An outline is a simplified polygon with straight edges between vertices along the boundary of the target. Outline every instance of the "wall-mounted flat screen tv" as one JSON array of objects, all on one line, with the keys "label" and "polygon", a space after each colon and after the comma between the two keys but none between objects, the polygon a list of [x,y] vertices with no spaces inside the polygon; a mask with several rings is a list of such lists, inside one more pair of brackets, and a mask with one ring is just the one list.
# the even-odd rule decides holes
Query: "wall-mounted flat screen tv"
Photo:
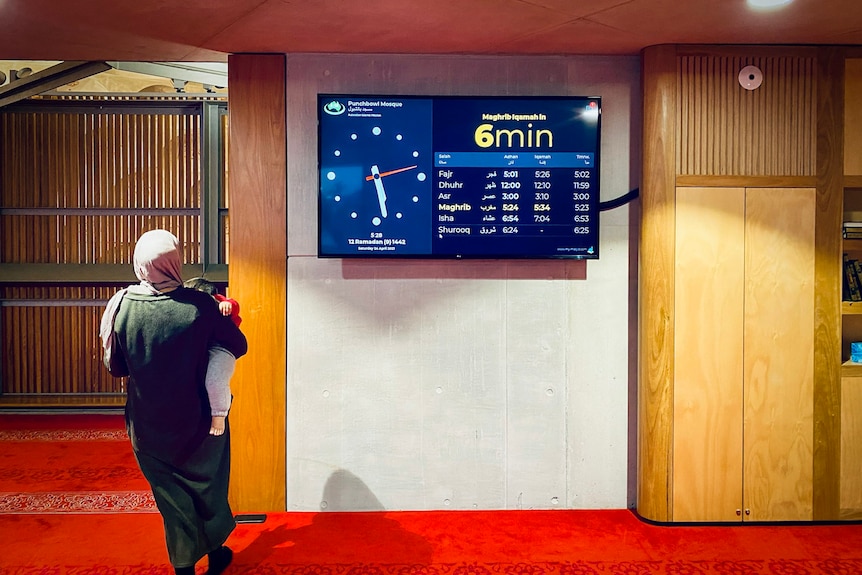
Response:
[{"label": "wall-mounted flat screen tv", "polygon": [[601,100],[597,97],[528,97],[394,96],[347,94],[318,94],[319,235],[317,256],[343,258],[569,258],[594,259],[599,257],[599,167]]}]

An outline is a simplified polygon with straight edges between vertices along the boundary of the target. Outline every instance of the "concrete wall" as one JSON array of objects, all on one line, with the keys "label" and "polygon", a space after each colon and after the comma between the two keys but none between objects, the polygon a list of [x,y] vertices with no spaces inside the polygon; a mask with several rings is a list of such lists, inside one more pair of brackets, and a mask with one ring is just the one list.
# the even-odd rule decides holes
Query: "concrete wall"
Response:
[{"label": "concrete wall", "polygon": [[600,259],[589,261],[368,261],[316,258],[317,188],[316,94],[320,92],[448,95],[597,95],[602,97],[601,200],[608,201],[638,187],[641,121],[640,60],[635,57],[514,57],[289,55],[287,59],[287,373],[286,404],[287,510],[369,510],[622,508],[634,506],[636,425],[633,418],[636,389],[636,203],[603,212],[600,221]]}]

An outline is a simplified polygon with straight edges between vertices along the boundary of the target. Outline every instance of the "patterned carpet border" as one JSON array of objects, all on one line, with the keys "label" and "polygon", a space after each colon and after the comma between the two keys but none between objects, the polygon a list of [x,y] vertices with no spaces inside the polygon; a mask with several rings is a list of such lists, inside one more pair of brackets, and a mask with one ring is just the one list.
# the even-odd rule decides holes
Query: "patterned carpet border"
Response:
[{"label": "patterned carpet border", "polygon": [[158,512],[151,491],[125,491],[123,492],[78,492],[0,493],[0,514],[43,514],[66,513],[125,513]]},{"label": "patterned carpet border", "polygon": [[86,430],[0,430],[0,441],[47,441],[51,442],[60,441],[124,441],[128,440],[128,436],[125,430]]},{"label": "patterned carpet border", "polygon": [[[811,560],[689,561],[682,560],[650,561],[583,561],[561,562],[499,563],[468,562],[441,564],[289,564],[267,563],[260,565],[248,565],[241,562],[241,551],[228,571],[233,575],[857,575],[862,572],[862,559]],[[89,575],[102,574],[123,575],[173,575],[173,570],[167,565],[142,565],[121,566],[113,565],[63,566],[59,565],[39,566],[0,566],[0,575]]]}]

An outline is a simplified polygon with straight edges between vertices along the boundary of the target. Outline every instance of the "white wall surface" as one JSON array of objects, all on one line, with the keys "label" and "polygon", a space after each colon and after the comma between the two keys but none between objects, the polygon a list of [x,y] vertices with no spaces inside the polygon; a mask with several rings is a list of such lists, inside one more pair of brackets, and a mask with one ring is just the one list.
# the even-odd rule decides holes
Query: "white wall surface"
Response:
[{"label": "white wall surface", "polygon": [[635,426],[630,414],[635,395],[633,291],[637,232],[629,205],[601,213],[599,259],[589,261],[365,261],[316,258],[317,186],[316,96],[318,92],[441,95],[597,95],[602,97],[601,200],[617,198],[638,186],[640,158],[640,60],[635,57],[517,57],[289,55],[288,60],[288,189],[287,510],[327,510],[548,509],[624,508],[633,506]]}]

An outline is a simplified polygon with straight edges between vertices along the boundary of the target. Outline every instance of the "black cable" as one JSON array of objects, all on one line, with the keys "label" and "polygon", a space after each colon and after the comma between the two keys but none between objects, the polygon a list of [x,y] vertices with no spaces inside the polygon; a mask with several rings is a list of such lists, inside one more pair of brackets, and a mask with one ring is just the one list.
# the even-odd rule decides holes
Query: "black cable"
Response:
[{"label": "black cable", "polygon": [[619,207],[637,198],[639,194],[639,188],[636,188],[631,191],[617,198],[604,202],[599,202],[599,211],[605,211]]}]

